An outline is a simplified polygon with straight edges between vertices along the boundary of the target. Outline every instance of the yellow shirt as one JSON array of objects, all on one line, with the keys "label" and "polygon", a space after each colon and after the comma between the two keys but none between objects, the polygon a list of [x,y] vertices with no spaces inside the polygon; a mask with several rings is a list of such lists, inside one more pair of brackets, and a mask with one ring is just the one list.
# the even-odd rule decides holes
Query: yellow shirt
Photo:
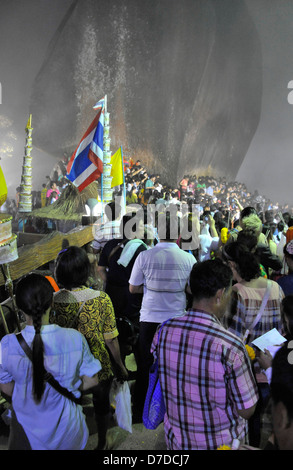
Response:
[{"label": "yellow shirt", "polygon": [[41,192],[41,207],[45,207],[46,205],[46,200],[47,188],[43,188]]}]

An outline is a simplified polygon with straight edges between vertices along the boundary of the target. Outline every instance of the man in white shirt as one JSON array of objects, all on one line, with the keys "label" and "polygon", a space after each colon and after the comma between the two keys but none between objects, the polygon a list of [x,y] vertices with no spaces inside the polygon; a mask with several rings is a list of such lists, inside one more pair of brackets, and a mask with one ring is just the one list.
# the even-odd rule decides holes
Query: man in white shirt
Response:
[{"label": "man in white shirt", "polygon": [[196,261],[193,255],[180,249],[176,242],[179,236],[180,221],[178,217],[169,213],[159,216],[158,231],[160,242],[151,249],[139,254],[134,264],[129,282],[130,293],[144,293],[140,313],[140,325],[139,346],[140,360],[137,366],[137,377],[134,396],[134,419],[140,421],[148,382],[149,368],[153,362],[153,358],[150,352],[153,337],[159,324],[170,318],[184,313],[186,306],[186,297],[185,290],[192,268]]}]

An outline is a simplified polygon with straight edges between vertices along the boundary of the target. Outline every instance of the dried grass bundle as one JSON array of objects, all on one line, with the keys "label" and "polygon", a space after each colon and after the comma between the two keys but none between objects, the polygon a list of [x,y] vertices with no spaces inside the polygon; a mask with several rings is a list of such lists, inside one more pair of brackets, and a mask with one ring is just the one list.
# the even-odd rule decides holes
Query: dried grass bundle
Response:
[{"label": "dried grass bundle", "polygon": [[96,181],[92,183],[81,192],[69,181],[67,186],[56,201],[48,206],[32,211],[29,215],[32,217],[36,217],[57,220],[71,220],[80,222],[83,214],[85,213],[85,205],[88,198],[98,198],[98,185]]}]

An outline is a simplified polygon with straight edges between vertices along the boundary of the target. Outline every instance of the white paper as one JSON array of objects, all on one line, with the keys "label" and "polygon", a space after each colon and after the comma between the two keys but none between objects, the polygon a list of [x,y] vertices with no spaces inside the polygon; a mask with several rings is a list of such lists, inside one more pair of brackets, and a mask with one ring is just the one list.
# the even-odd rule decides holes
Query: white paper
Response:
[{"label": "white paper", "polygon": [[265,348],[266,349],[270,351],[274,349],[274,347],[278,346],[287,341],[286,340],[276,329],[276,327],[258,338],[255,339],[252,343],[264,352]]}]

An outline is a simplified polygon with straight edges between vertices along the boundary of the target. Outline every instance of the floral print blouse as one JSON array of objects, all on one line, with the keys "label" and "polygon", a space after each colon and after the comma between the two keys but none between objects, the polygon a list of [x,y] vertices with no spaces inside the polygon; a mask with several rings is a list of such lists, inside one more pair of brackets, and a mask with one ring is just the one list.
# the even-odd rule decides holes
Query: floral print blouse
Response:
[{"label": "floral print blouse", "polygon": [[70,291],[63,289],[59,290],[54,297],[54,303],[50,319],[50,323],[55,323],[62,327],[78,329],[77,330],[85,336],[92,354],[96,358],[101,362],[102,369],[98,374],[99,380],[105,380],[113,375],[111,364],[111,360],[104,340],[116,338],[118,334],[113,306],[110,297],[104,291],[97,291],[83,286]]}]

